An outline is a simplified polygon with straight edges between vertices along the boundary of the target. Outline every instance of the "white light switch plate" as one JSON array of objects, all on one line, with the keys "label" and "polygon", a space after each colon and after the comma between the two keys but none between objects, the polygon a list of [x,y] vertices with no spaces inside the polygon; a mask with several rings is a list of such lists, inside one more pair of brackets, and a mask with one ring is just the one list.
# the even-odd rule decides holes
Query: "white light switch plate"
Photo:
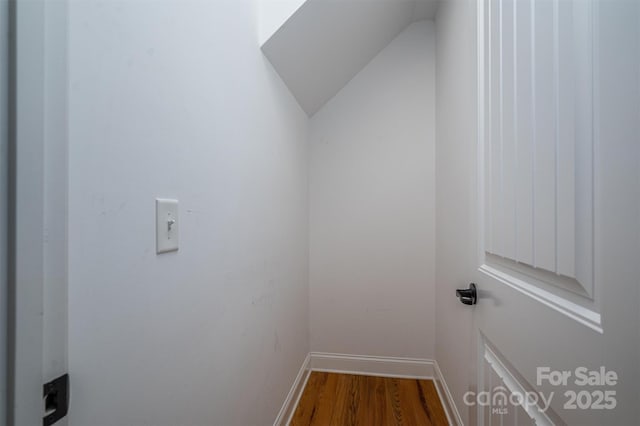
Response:
[{"label": "white light switch plate", "polygon": [[156,250],[158,254],[174,251],[178,251],[179,235],[178,206],[178,201],[170,199],[156,199]]}]

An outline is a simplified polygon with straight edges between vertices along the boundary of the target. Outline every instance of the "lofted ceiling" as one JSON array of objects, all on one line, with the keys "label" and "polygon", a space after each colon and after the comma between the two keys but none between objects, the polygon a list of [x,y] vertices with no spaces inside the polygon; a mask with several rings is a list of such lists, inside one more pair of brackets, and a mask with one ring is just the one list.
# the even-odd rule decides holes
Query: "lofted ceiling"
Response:
[{"label": "lofted ceiling", "polygon": [[434,19],[438,3],[434,0],[306,0],[262,45],[262,50],[306,113],[311,116],[339,91],[372,59],[412,22],[424,19]]}]

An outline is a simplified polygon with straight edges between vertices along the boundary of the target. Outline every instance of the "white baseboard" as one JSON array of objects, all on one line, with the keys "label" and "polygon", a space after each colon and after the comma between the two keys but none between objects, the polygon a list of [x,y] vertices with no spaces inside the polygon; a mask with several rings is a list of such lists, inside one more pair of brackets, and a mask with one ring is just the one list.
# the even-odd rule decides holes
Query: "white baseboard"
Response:
[{"label": "white baseboard", "polygon": [[463,426],[462,420],[436,360],[409,358],[383,357],[329,353],[311,352],[306,358],[276,419],[273,426],[285,426],[289,424],[305,387],[311,371],[317,371],[399,378],[433,379],[447,417],[451,425]]},{"label": "white baseboard", "polygon": [[464,426],[462,419],[455,403],[446,382],[437,362],[434,360],[434,366],[435,376],[434,381],[441,401],[449,422],[451,425]]},{"label": "white baseboard", "polygon": [[285,400],[283,405],[274,422],[274,426],[285,426],[289,424],[305,387],[310,374],[310,355],[308,354],[305,359]]},{"label": "white baseboard", "polygon": [[434,361],[426,359],[383,357],[328,353],[310,352],[310,367],[312,371],[335,372],[341,373],[403,378],[417,378],[430,379],[434,378]]}]

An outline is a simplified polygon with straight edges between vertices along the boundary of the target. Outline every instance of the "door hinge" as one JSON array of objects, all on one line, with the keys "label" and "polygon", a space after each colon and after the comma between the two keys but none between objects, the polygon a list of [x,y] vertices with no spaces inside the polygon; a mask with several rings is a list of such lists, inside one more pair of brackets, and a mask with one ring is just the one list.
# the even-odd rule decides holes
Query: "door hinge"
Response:
[{"label": "door hinge", "polygon": [[43,385],[43,397],[45,409],[45,413],[43,419],[43,426],[47,426],[52,425],[67,415],[69,406],[69,374],[65,374]]}]

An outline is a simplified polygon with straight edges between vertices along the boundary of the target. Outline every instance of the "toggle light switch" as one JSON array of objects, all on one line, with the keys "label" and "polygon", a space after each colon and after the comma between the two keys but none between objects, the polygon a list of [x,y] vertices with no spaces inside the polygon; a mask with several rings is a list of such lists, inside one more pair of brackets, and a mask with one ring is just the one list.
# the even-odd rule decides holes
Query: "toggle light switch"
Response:
[{"label": "toggle light switch", "polygon": [[156,199],[156,250],[158,254],[174,251],[178,251],[179,233],[178,210],[178,201],[170,199]]}]

